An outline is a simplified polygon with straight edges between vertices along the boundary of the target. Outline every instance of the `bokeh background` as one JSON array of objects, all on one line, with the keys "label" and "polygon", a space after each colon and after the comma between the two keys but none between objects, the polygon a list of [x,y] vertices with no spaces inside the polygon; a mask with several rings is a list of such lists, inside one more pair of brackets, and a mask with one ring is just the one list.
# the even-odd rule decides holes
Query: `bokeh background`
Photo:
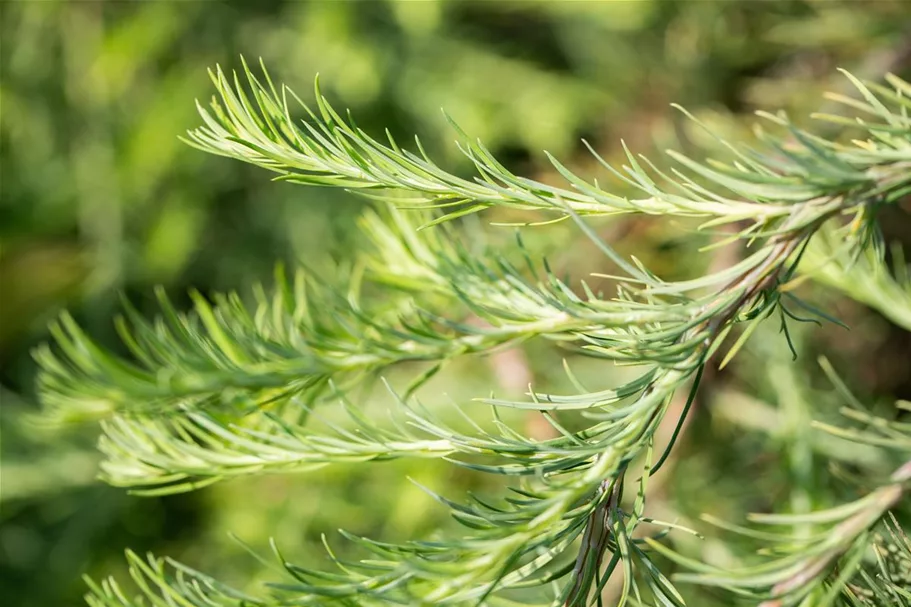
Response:
[{"label": "bokeh background", "polygon": [[[272,535],[289,556],[304,564],[326,565],[319,535],[339,529],[402,541],[446,523],[446,512],[405,478],[457,497],[490,481],[428,462],[330,468],[316,473],[229,482],[194,494],[142,499],[96,483],[93,427],[48,428],[39,422],[30,349],[48,338],[47,323],[65,306],[98,340],[116,346],[112,323],[121,293],[153,315],[152,287],[160,284],[183,306],[190,286],[207,291],[241,289],[269,278],[276,261],[329,269],[363,246],[353,223],[365,202],[343,192],[272,183],[263,171],[194,151],[177,138],[198,123],[194,100],[206,101],[213,92],[205,70],[212,66],[239,67],[239,57],[262,58],[272,74],[308,100],[315,73],[333,104],[351,109],[363,129],[378,134],[388,127],[402,142],[417,132],[430,153],[455,172],[470,172],[439,109],[445,108],[469,134],[480,138],[515,172],[553,180],[543,148],[585,175],[597,170],[579,141],[585,137],[609,159],[619,160],[620,139],[664,163],[659,150],[670,145],[692,153],[712,142],[668,105],[678,101],[721,132],[736,137],[748,135],[754,109],[784,109],[798,117],[826,106],[822,90],[849,91],[836,67],[873,79],[890,70],[908,78],[911,61],[911,6],[906,0],[738,2],[718,1],[249,1],[41,1],[0,3],[0,386],[2,437],[0,501],[0,596],[6,606],[80,605],[83,575],[121,574],[124,548],[167,554],[243,587],[271,576],[227,535],[232,532],[260,550]],[[879,316],[828,291],[810,291],[853,326],[850,333],[828,328],[798,332],[801,359],[794,364],[774,329],[758,336],[740,364],[712,379],[685,437],[675,469],[655,497],[671,515],[687,520],[704,511],[729,517],[794,499],[824,502],[838,482],[813,472],[809,463],[832,459],[832,447],[808,441],[799,428],[830,405],[814,364],[817,353],[828,353],[862,396],[883,400],[911,397],[909,336]],[[520,392],[529,380],[543,387],[560,386],[560,353],[541,345],[514,354],[454,365],[432,388],[458,401],[498,390]],[[633,251],[662,276],[688,275],[712,260],[693,251],[703,238],[674,223],[622,218],[599,227],[622,251]],[[556,259],[559,267],[579,277],[604,265],[571,230],[531,231],[530,245]],[[911,243],[907,212],[894,212],[886,222],[889,239]],[[732,546],[711,536],[692,550],[706,558],[723,559]],[[598,379],[605,370],[578,360],[577,372]],[[796,476],[807,490],[803,497],[781,493]],[[696,605],[725,604],[707,593]]]}]

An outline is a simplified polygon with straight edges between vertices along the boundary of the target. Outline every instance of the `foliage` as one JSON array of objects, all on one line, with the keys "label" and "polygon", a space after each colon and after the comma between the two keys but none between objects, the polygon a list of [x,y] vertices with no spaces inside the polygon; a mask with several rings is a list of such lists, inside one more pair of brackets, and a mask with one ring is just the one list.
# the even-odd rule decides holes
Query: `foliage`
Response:
[{"label": "foliage", "polygon": [[[876,432],[832,430],[857,441],[899,451],[897,470],[866,496],[844,505],[802,514],[765,516],[760,522],[809,529],[802,542],[763,531],[741,530],[761,540],[784,542],[782,556],[740,571],[720,571],[678,555],[658,540],[678,526],[645,516],[648,480],[665,462],[697,393],[704,368],[736,328],[740,336],[722,357],[723,367],[767,318],[775,315],[788,342],[792,323],[829,317],[794,293],[803,254],[818,231],[829,230],[843,243],[829,255],[883,265],[876,213],[906,196],[911,188],[911,85],[890,74],[885,85],[851,80],[862,99],[840,99],[858,114],[849,124],[863,132],[846,144],[795,127],[784,114],[762,114],[773,130],[757,129],[756,147],[721,142],[730,160],[701,162],[671,151],[680,168],[664,170],[628,150],[621,170],[592,153],[610,174],[641,192],[638,197],[616,195],[549,158],[569,187],[559,187],[515,175],[460,131],[460,148],[479,174],[468,180],[442,170],[415,141],[417,153],[372,138],[334,110],[316,87],[317,109],[300,122],[292,116],[293,93],[245,70],[250,92],[219,70],[212,74],[218,96],[188,140],[200,149],[274,170],[280,180],[360,191],[381,204],[362,224],[373,248],[352,270],[345,289],[335,291],[301,273],[291,283],[280,274],[270,294],[258,289],[253,307],[236,295],[194,296],[195,312],[182,315],[162,296],[162,315],[151,323],[129,308],[118,329],[132,360],[104,351],[67,315],[53,329],[60,351],[38,350],[43,398],[58,419],[102,416],[104,475],[111,483],[153,493],[186,491],[231,477],[273,471],[300,471],[331,463],[433,457],[476,471],[508,477],[511,495],[495,501],[474,497],[464,503],[437,495],[465,530],[398,545],[345,534],[372,557],[356,562],[336,560],[338,572],[317,571],[280,560],[289,577],[265,594],[253,597],[175,562],[129,555],[134,578],[149,601],[190,605],[389,604],[599,604],[601,590],[615,568],[623,574],[619,603],[680,605],[684,598],[652,559],[661,554],[698,572],[679,579],[723,587],[772,605],[825,604],[902,596],[901,577],[882,583],[862,567],[874,528],[900,500],[909,482],[907,424],[852,413]],[[594,358],[634,368],[636,376],[621,385],[591,390],[575,380],[572,395],[530,391],[526,400],[482,398],[494,411],[491,423],[449,422],[411,395],[445,363],[463,356],[487,354],[539,336]],[[464,234],[446,221],[503,206],[541,212],[544,223],[571,220],[616,267],[614,298],[557,275],[517,241],[518,260],[459,244]],[[729,268],[688,280],[666,281],[600,239],[586,218],[621,213],[701,218],[703,229],[728,228],[720,244],[743,243],[749,255]],[[426,365],[404,388],[389,387],[397,403],[387,428],[352,404],[351,393],[368,377],[385,374],[392,365],[417,362]],[[502,409],[537,410],[554,427],[555,439],[531,439],[499,418]],[[689,394],[668,445],[653,459],[656,433],[680,390]],[[349,422],[315,429],[309,420],[323,400],[340,402]],[[114,581],[92,584],[92,605],[134,605]],[[887,275],[876,275],[881,288],[865,295],[883,309],[900,300]],[[371,307],[360,294],[382,288],[383,306]],[[625,481],[639,474],[633,503],[623,501]],[[465,322],[471,314],[485,324]]]},{"label": "foliage", "polygon": [[[274,74],[297,80],[318,71],[332,103],[352,108],[362,129],[380,136],[387,125],[399,140],[417,131],[431,156],[463,178],[471,167],[440,123],[441,105],[513,171],[554,185],[561,178],[538,151],[543,145],[581,176],[594,173],[596,161],[577,143],[583,136],[611,163],[622,164],[621,137],[639,152],[667,146],[688,152],[715,145],[696,125],[665,106],[677,100],[729,140],[746,140],[756,107],[784,107],[797,119],[812,110],[833,111],[834,101],[818,101],[821,90],[851,91],[837,65],[869,79],[894,69],[907,80],[907,4],[901,0],[855,3],[797,0],[775,3],[661,2],[374,2],[72,3],[51,1],[0,3],[0,297],[0,594],[20,607],[80,603],[81,575],[125,577],[123,547],[169,555],[254,593],[276,573],[234,545],[226,529],[265,552],[269,535],[278,538],[287,559],[308,567],[326,568],[320,533],[341,526],[359,535],[387,539],[420,537],[455,524],[411,479],[447,496],[499,494],[501,478],[449,467],[444,460],[402,459],[379,466],[337,464],[301,475],[249,475],[196,492],[140,498],[93,481],[100,455],[94,447],[98,424],[36,427],[30,414],[37,409],[31,348],[47,339],[47,323],[65,306],[93,340],[122,353],[111,319],[122,291],[145,318],[157,311],[152,286],[160,284],[180,311],[192,306],[188,287],[207,293],[237,288],[251,305],[250,285],[268,275],[276,259],[330,276],[362,246],[353,219],[362,203],[338,188],[294,188],[268,182],[259,170],[194,152],[174,137],[194,124],[192,97],[208,96],[204,67],[242,53],[264,57]],[[805,498],[818,507],[856,498],[824,464],[885,470],[877,453],[796,429],[789,392],[798,387],[809,409],[796,417],[824,419],[840,405],[817,376],[816,356],[825,352],[864,401],[884,407],[887,400],[911,397],[906,370],[907,334],[872,310],[809,280],[798,293],[852,327],[789,331],[801,358],[793,364],[772,322],[758,328],[738,357],[718,375],[710,364],[678,447],[650,483],[649,514],[699,528],[705,539],[675,534],[673,546],[691,557],[718,564],[748,556],[753,547],[707,528],[696,516],[705,511],[731,521],[745,511],[777,511]],[[562,370],[563,356],[581,384],[599,386],[624,382],[629,370],[531,339],[496,355],[456,359],[417,392],[431,408],[496,390],[498,397],[517,397],[530,380],[543,392],[568,393],[575,389]],[[685,230],[699,220],[661,221],[629,213],[597,226],[600,236],[665,279],[689,278],[731,256],[732,247],[700,255],[711,233]],[[610,272],[593,244],[578,238],[571,221],[523,232],[523,243],[534,257],[545,252],[558,276]],[[889,244],[911,243],[906,204],[882,209],[881,224]],[[503,409],[501,418],[537,438],[554,433],[542,415]],[[380,421],[393,400],[384,390],[363,388],[352,400]],[[690,605],[729,606],[730,596],[690,584],[679,588]],[[503,251],[511,230],[485,230],[478,221],[459,233]],[[483,214],[484,222],[529,222],[535,214],[496,207]],[[405,385],[415,366],[406,363],[383,372],[394,385]],[[323,407],[318,416],[345,425],[342,407]],[[337,557],[356,558],[356,545],[332,540]],[[813,452],[812,467],[787,465],[792,453]],[[612,291],[609,279],[591,276],[592,289]],[[464,413],[484,418],[485,407],[467,406]],[[616,596],[613,578],[604,589],[606,603]],[[811,129],[829,138],[835,131],[819,123]],[[383,293],[367,288],[364,303]],[[572,414],[553,414],[572,427]]]}]

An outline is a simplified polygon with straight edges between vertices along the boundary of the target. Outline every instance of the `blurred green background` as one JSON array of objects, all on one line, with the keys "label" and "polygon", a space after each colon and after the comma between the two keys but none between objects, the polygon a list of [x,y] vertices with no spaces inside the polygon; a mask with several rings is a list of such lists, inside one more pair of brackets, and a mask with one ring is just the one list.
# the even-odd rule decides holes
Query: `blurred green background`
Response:
[{"label": "blurred green background", "polygon": [[[270,576],[226,535],[229,530],[259,549],[273,535],[290,558],[325,566],[319,535],[343,527],[356,533],[401,540],[421,535],[445,521],[446,512],[404,477],[456,497],[489,481],[433,463],[403,463],[333,468],[313,474],[229,482],[194,494],[165,498],[135,498],[95,482],[94,428],[48,428],[35,421],[33,346],[47,339],[46,324],[65,306],[95,338],[116,347],[112,323],[121,292],[152,315],[152,285],[161,284],[181,303],[189,286],[205,291],[243,288],[268,279],[277,260],[327,270],[362,246],[353,222],[365,202],[343,192],[273,183],[261,170],[199,153],[176,139],[198,123],[193,100],[207,101],[212,91],[205,69],[212,66],[239,67],[239,56],[263,59],[275,79],[287,83],[307,101],[315,73],[333,104],[351,109],[363,129],[379,135],[386,126],[403,142],[416,132],[443,166],[470,173],[439,108],[445,108],[469,134],[480,138],[515,172],[553,180],[543,148],[583,174],[594,174],[595,164],[579,142],[584,136],[609,159],[618,159],[620,138],[655,158],[668,145],[691,151],[711,142],[668,106],[678,101],[721,131],[737,138],[748,133],[752,110],[784,108],[798,116],[823,107],[822,90],[849,90],[837,67],[874,79],[891,70],[907,78],[911,59],[911,6],[906,0],[745,2],[707,1],[283,1],[56,2],[47,0],[0,3],[0,379],[2,458],[0,497],[0,596],[8,606],[80,605],[82,575],[122,574],[123,548],[167,554],[242,587]],[[875,314],[827,293],[820,295],[858,330],[850,334],[807,330],[798,336],[804,356],[791,367],[783,344],[770,330],[710,394],[686,436],[700,445],[663,489],[668,510],[683,518],[709,510],[724,516],[768,506],[799,470],[779,466],[800,443],[799,422],[827,406],[805,378],[815,376],[815,352],[832,354],[862,395],[909,398],[908,336]],[[560,353],[541,345],[508,357],[459,363],[432,386],[458,401],[499,389],[521,392],[528,379],[543,387],[561,386]],[[667,278],[706,263],[693,252],[700,240],[674,223],[625,219],[603,224],[605,235]],[[576,276],[599,269],[599,260],[573,233],[533,230],[529,240]],[[907,214],[896,213],[888,222],[887,237],[911,243]],[[727,548],[711,538],[695,549],[716,559]],[[591,361],[576,366],[591,378],[604,373]],[[781,360],[766,377],[756,359]],[[737,481],[746,469],[757,482],[748,487]],[[699,605],[717,604],[706,594]]]}]

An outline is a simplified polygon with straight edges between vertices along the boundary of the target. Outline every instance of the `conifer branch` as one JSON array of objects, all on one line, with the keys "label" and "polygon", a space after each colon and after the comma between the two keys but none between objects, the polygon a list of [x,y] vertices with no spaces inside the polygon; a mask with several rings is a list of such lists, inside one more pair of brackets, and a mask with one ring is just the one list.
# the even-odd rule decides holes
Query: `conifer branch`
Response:
[{"label": "conifer branch", "polygon": [[[860,572],[875,529],[881,527],[888,514],[902,502],[911,488],[911,448],[911,424],[877,417],[865,412],[858,401],[845,387],[827,361],[822,360],[823,366],[836,388],[852,404],[842,411],[846,417],[865,425],[866,429],[850,429],[817,423],[817,427],[843,439],[892,450],[902,463],[883,483],[858,500],[823,510],[794,514],[763,514],[750,517],[761,529],[739,527],[708,518],[706,520],[736,533],[764,540],[765,547],[774,546],[778,557],[740,570],[723,570],[680,556],[654,540],[646,540],[651,548],[696,573],[675,576],[678,581],[721,587],[761,601],[760,607],[780,607],[809,604],[831,604],[844,594],[849,601],[854,593],[846,583]],[[809,535],[798,538],[785,532],[789,528],[813,529]],[[911,411],[911,403],[898,402],[899,409]],[[884,594],[890,593],[888,582],[880,591]]]},{"label": "conifer branch", "polygon": [[[310,185],[342,187],[406,207],[457,208],[442,217],[451,218],[495,205],[548,211],[556,214],[603,215],[626,213],[707,217],[715,225],[745,220],[752,222],[754,233],[774,229],[774,223],[794,214],[796,206],[829,206],[837,196],[879,184],[890,197],[907,191],[910,162],[902,130],[907,128],[907,115],[894,113],[869,93],[871,88],[887,100],[907,104],[908,84],[890,75],[894,90],[874,84],[854,84],[871,95],[865,109],[884,121],[876,124],[857,117],[857,122],[874,138],[868,145],[846,146],[819,138],[792,125],[785,116],[760,113],[762,117],[785,128],[790,137],[780,138],[758,129],[757,138],[766,151],[722,142],[732,154],[731,163],[697,162],[671,150],[669,155],[694,175],[717,185],[712,191],[677,169],[665,174],[645,158],[626,150],[629,165],[616,170],[588,146],[601,165],[621,181],[647,195],[633,200],[608,192],[576,175],[548,154],[549,160],[570,185],[570,189],[551,186],[512,174],[479,142],[473,142],[450,120],[461,136],[460,149],[479,171],[476,179],[466,180],[445,171],[432,161],[416,138],[417,154],[400,147],[387,132],[388,144],[378,142],[334,110],[315,83],[316,112],[312,110],[285,86],[277,89],[263,67],[265,85],[244,65],[252,101],[236,73],[231,81],[219,68],[210,74],[218,93],[209,110],[198,106],[205,125],[188,133],[188,142],[204,151],[261,166],[281,174],[275,179]],[[310,120],[297,122],[292,116],[289,98],[298,102]],[[851,122],[842,116],[820,116],[836,122]]]},{"label": "conifer branch", "polygon": [[[279,276],[271,295],[258,288],[253,307],[234,294],[207,299],[195,293],[193,313],[181,314],[162,296],[162,317],[151,323],[129,308],[119,327],[131,360],[103,351],[66,315],[53,330],[60,350],[38,350],[43,399],[58,417],[102,417],[105,480],[147,493],[174,493],[245,474],[297,471],[338,462],[414,457],[440,458],[470,469],[510,477],[516,495],[500,502],[439,500],[473,534],[395,544],[348,536],[375,559],[356,563],[337,562],[339,573],[308,571],[281,560],[291,581],[273,586],[265,598],[248,597],[182,565],[129,555],[134,577],[147,599],[164,606],[258,605],[511,604],[503,592],[564,581],[546,604],[596,605],[600,587],[614,568],[622,568],[622,601],[683,605],[679,592],[649,559],[653,551],[672,554],[655,540],[633,535],[642,524],[650,466],[652,438],[676,391],[690,385],[735,327],[744,329],[721,363],[731,359],[761,322],[776,313],[784,326],[800,318],[791,307],[812,308],[789,290],[807,247],[825,225],[851,216],[845,247],[853,257],[866,256],[876,231],[875,210],[906,195],[911,187],[911,85],[889,76],[891,88],[853,81],[864,99],[847,104],[866,116],[849,122],[868,138],[843,145],[797,129],[784,116],[765,114],[785,135],[756,131],[761,149],[722,143],[731,160],[698,162],[670,153],[683,168],[666,172],[627,151],[628,166],[608,171],[645,195],[637,200],[604,191],[550,159],[571,187],[559,189],[511,174],[479,143],[460,144],[480,175],[469,181],[441,170],[418,145],[419,154],[377,142],[337,113],[317,91],[317,111],[298,124],[287,101],[295,95],[245,72],[253,95],[218,69],[212,75],[219,97],[202,115],[204,126],[188,134],[195,146],[277,171],[281,180],[355,190],[398,207],[366,216],[362,226],[373,245],[345,290],[334,289],[300,272],[292,283]],[[572,433],[548,416],[559,436],[542,442],[523,436],[495,417],[490,431],[466,415],[470,430],[455,429],[409,395],[448,359],[481,354],[537,337],[556,340],[587,355],[638,367],[640,376],[624,385],[592,390],[563,395],[531,391],[526,400],[481,399],[495,410],[506,408],[584,412],[590,425]],[[519,245],[522,266],[492,252],[468,251],[450,224],[419,230],[493,205],[537,210],[574,221],[618,269],[615,298],[560,279]],[[704,217],[706,227],[742,223],[730,238],[748,241],[751,253],[736,265],[691,281],[665,281],[597,238],[582,216],[619,213]],[[903,477],[854,505],[835,510],[848,530],[837,542],[810,543],[770,568],[732,575],[698,578],[734,589],[772,588],[766,598],[815,590],[827,565],[846,551],[892,506]],[[428,365],[400,398],[389,429],[367,418],[349,401],[351,388],[399,363],[419,361]],[[309,413],[328,395],[341,402],[350,422],[317,432],[308,421]],[[629,468],[645,455],[640,488],[631,512],[624,509],[619,493]],[[92,587],[92,605],[135,606],[111,581]],[[387,304],[375,306],[359,296],[362,280],[385,289]],[[898,296],[879,277],[877,302]],[[485,326],[464,322],[468,314],[483,318]]]}]

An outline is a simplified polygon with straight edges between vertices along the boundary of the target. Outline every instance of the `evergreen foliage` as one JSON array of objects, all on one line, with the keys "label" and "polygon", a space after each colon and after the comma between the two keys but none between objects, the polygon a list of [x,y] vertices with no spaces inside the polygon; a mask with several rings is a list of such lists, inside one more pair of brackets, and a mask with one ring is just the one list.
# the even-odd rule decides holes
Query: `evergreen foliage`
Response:
[{"label": "evergreen foliage", "polygon": [[[395,544],[345,534],[370,557],[327,572],[307,569],[278,558],[285,576],[259,596],[248,595],[174,561],[127,554],[142,597],[134,599],[113,580],[90,584],[92,606],[179,605],[596,605],[611,574],[622,576],[620,604],[683,605],[677,582],[719,587],[754,605],[891,605],[911,602],[911,545],[894,511],[911,484],[911,426],[897,415],[909,405],[901,401],[891,418],[876,417],[847,390],[828,362],[822,364],[847,405],[844,425],[819,424],[835,436],[881,449],[891,469],[858,499],[812,512],[755,515],[751,526],[715,522],[766,546],[761,560],[733,571],[685,558],[670,543],[687,529],[645,516],[649,478],[663,466],[696,396],[708,360],[730,361],[762,322],[774,317],[787,341],[794,322],[833,320],[793,292],[803,279],[818,279],[876,308],[905,328],[911,328],[911,287],[901,255],[887,252],[877,225],[877,212],[911,193],[911,84],[889,74],[883,84],[850,79],[860,97],[836,97],[851,113],[818,117],[848,128],[847,143],[798,128],[783,114],[762,113],[754,144],[721,142],[728,159],[698,161],[672,150],[669,169],[627,150],[627,165],[615,168],[591,150],[608,174],[641,194],[625,197],[547,157],[566,183],[560,187],[515,175],[460,130],[460,148],[478,170],[473,180],[453,175],[434,163],[416,139],[413,149],[373,138],[335,110],[316,88],[316,109],[309,109],[287,88],[246,70],[245,81],[217,70],[211,75],[218,94],[187,141],[202,150],[270,169],[281,181],[354,190],[379,202],[360,224],[373,249],[351,271],[343,290],[300,271],[289,280],[280,270],[272,289],[256,288],[252,305],[238,295],[193,296],[195,309],[184,315],[161,294],[161,315],[150,322],[127,305],[118,329],[129,358],[102,349],[66,314],[53,328],[57,346],[39,348],[40,389],[50,415],[59,419],[101,419],[104,480],[146,495],[183,492],[242,475],[302,471],[339,462],[371,462],[400,458],[436,458],[467,469],[504,477],[501,499],[436,497],[466,530]],[[585,387],[566,369],[577,391],[556,395],[530,389],[527,399],[480,398],[493,412],[486,426],[468,416],[453,422],[416,399],[413,393],[446,363],[460,357],[484,355],[539,337],[636,372],[623,385]],[[667,281],[597,237],[590,220],[620,214],[699,218],[705,230],[724,231],[720,245],[743,244],[749,254],[729,268],[688,280]],[[616,267],[613,296],[558,275],[521,245],[505,253],[470,246],[458,219],[503,205],[540,214],[537,224],[571,220]],[[398,404],[387,423],[366,416],[355,403],[357,387],[401,363],[423,364],[408,387],[389,387]],[[503,420],[501,411],[536,410],[552,425],[556,439],[533,439]],[[655,433],[680,392],[688,395],[669,445],[655,445]],[[322,407],[341,407],[348,421],[315,423]],[[360,295],[377,288],[385,295],[379,304]],[[667,575],[669,561],[689,572]]]}]

